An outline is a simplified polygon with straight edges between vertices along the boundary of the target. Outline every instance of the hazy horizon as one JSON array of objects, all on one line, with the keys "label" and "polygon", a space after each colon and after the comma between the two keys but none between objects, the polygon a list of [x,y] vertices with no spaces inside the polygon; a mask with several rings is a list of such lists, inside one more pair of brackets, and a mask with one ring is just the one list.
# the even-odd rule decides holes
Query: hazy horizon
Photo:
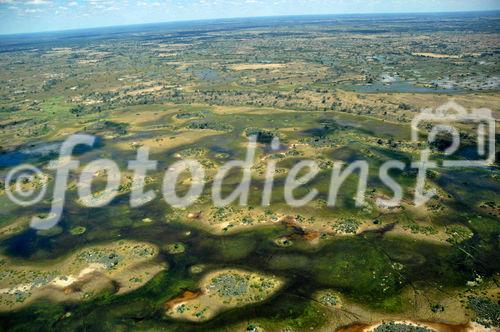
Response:
[{"label": "hazy horizon", "polygon": [[471,12],[478,11],[493,11],[500,10],[500,2],[493,0],[466,1],[462,0],[448,0],[430,3],[422,0],[407,1],[393,0],[348,1],[304,0],[293,1],[287,0],[279,0],[269,3],[259,0],[234,1],[226,0],[201,0],[190,3],[184,0],[154,1],[127,1],[121,4],[113,0],[83,0],[75,1],[43,0],[0,0],[0,34],[15,34],[87,29],[106,27],[161,23],[171,23],[187,21],[266,17],[278,16],[364,14]]},{"label": "hazy horizon", "polygon": [[458,14],[462,13],[467,14],[495,12],[500,12],[500,9],[495,9],[493,10],[457,11],[437,12],[397,12],[349,13],[336,13],[314,14],[289,14],[265,16],[252,16],[230,17],[224,17],[205,19],[190,19],[166,21],[161,21],[138,23],[131,23],[107,25],[93,26],[63,29],[38,31],[22,32],[6,33],[0,32],[0,37],[4,37],[20,35],[29,35],[71,32],[75,32],[89,30],[109,29],[118,28],[149,26],[188,23],[193,22],[214,22],[228,20],[232,20],[236,21],[241,20],[250,19],[281,18],[283,19],[289,17],[322,17],[349,16],[364,15],[368,16],[373,15],[395,15],[399,14],[404,15],[419,14],[417,15],[434,14]]}]

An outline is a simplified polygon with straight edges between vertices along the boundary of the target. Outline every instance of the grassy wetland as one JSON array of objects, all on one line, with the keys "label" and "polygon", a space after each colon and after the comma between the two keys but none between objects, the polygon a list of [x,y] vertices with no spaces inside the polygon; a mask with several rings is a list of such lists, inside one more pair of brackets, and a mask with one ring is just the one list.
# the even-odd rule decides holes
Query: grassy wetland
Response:
[{"label": "grassy wetland", "polygon": [[[431,128],[420,126],[421,141],[411,141],[411,120],[424,108],[435,108],[451,100],[468,108],[490,108],[496,121],[500,115],[500,62],[498,45],[500,16],[495,12],[467,14],[284,17],[110,28],[88,31],[0,37],[0,296],[0,325],[7,330],[68,330],[261,331],[494,331],[500,328],[500,174],[497,162],[482,168],[437,168],[430,170],[426,186],[437,193],[424,207],[412,204],[417,174],[410,166],[428,146],[433,160],[442,160],[450,137],[440,137],[439,144],[429,146],[424,138]],[[50,230],[30,229],[31,217],[49,213],[56,174],[47,167],[66,138],[79,132],[99,137],[94,147],[78,149],[73,157],[81,162],[78,170],[70,174],[62,220]],[[214,206],[211,185],[219,168],[229,161],[245,159],[250,135],[258,135],[247,205]],[[78,194],[78,177],[84,166],[97,158],[113,159],[122,171],[117,197],[103,208],[86,208]],[[163,201],[160,193],[165,170],[182,159],[195,159],[204,167],[206,187],[193,205],[177,209]],[[37,191],[44,181],[50,190],[36,206],[20,207],[8,200],[6,174],[11,168],[27,162],[42,168],[48,179],[36,178],[22,185]],[[331,174],[336,162],[352,163],[358,160],[368,160],[368,186],[363,207],[354,206],[359,174],[348,177],[339,191],[335,207],[327,206]],[[141,147],[149,147],[149,159],[158,161],[158,169],[148,172],[144,185],[158,197],[140,208],[129,207],[133,175],[126,167]],[[298,198],[316,189],[318,193],[306,206],[292,207],[285,201],[285,183],[289,170],[302,160],[314,160],[320,168],[314,178],[293,191]],[[406,166],[390,174],[404,188],[400,207],[386,207],[376,204],[378,198],[389,198],[393,193],[378,177],[380,166],[394,158]],[[474,159],[474,129],[464,124],[465,138],[456,159]],[[270,205],[261,205],[268,162],[277,162]],[[222,195],[229,195],[242,179],[242,172],[234,170],[223,180]],[[182,173],[177,182],[178,193],[185,193],[193,182],[189,173]],[[94,174],[93,192],[105,192],[106,174]],[[279,138],[280,146],[272,150],[272,139]]]}]

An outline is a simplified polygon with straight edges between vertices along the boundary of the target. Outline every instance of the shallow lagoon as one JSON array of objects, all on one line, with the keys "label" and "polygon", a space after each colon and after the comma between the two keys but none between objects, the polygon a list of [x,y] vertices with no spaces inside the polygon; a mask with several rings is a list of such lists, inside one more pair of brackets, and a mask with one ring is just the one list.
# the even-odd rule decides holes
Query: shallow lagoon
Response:
[{"label": "shallow lagoon", "polygon": [[[114,330],[118,327],[178,330],[202,329],[207,330],[230,329],[232,325],[245,320],[255,320],[271,329],[289,326],[295,328],[319,327],[326,319],[324,310],[311,299],[312,294],[325,288],[337,290],[348,300],[376,310],[397,313],[405,309],[405,289],[412,286],[423,291],[430,285],[435,288],[446,289],[462,286],[478,273],[487,278],[500,269],[497,263],[498,227],[497,220],[482,218],[471,225],[478,233],[459,247],[371,232],[343,237],[326,237],[314,245],[297,235],[295,230],[281,224],[254,227],[245,231],[218,236],[206,232],[197,220],[186,220],[185,214],[174,211],[159,197],[141,209],[129,209],[127,193],[118,197],[106,209],[85,209],[75,203],[77,194],[73,191],[68,194],[68,202],[60,226],[62,231],[41,236],[33,230],[26,230],[5,239],[1,246],[12,257],[40,260],[59,257],[91,243],[104,243],[126,239],[151,242],[162,249],[160,258],[169,264],[169,270],[158,275],[144,287],[130,294],[121,296],[105,293],[95,299],[78,304],[52,304],[44,300],[18,313],[1,315],[7,326],[42,330],[48,326],[59,329],[98,328]],[[286,286],[266,302],[228,311],[201,325],[169,319],[164,314],[164,303],[188,290],[196,291],[198,282],[204,273],[228,267],[236,267],[275,274],[285,279]],[[321,125],[326,120],[322,113],[294,114],[293,122],[285,122],[291,115],[285,113],[277,115],[264,115],[213,116],[219,120],[228,122],[236,129],[192,143],[208,152],[208,158],[217,163],[221,154],[234,158],[244,158],[245,139],[241,131],[249,124],[268,123],[271,116],[277,129],[288,128],[300,123],[297,130],[287,132],[284,141],[310,137],[323,133]],[[465,223],[476,214],[481,214],[481,210],[472,210],[478,201],[486,198],[498,189],[498,183],[487,174],[472,173],[462,170],[455,174],[445,174],[437,184],[466,204],[449,203],[454,213],[433,217],[432,224]],[[352,115],[334,114],[338,127],[325,135],[342,135],[353,132],[362,135],[383,131],[385,137],[405,138],[407,127],[365,118],[355,121]],[[321,153],[333,159],[350,161],[367,157],[361,137],[354,143]],[[124,168],[126,160],[135,158],[135,151],[111,151],[105,143],[102,147],[79,156],[83,164],[98,156],[116,157]],[[338,210],[319,209],[317,215],[347,215],[355,213],[350,197],[355,181],[348,181]],[[156,153],[150,157],[161,161],[160,170],[151,176],[161,178],[163,169],[176,160],[175,154],[191,146],[183,145],[162,153]],[[407,154],[380,147],[372,150],[378,154],[369,161],[376,166],[388,158],[409,159]],[[479,179],[473,193],[464,193],[459,180],[464,176]],[[324,172],[311,185],[325,190],[329,172]],[[181,243],[185,252],[172,254],[167,248],[171,243]],[[385,218],[374,213],[367,216],[393,223],[400,221],[392,215]],[[278,246],[275,241],[279,238],[293,238],[290,246]],[[282,195],[283,178],[277,178],[276,195]],[[280,165],[289,168],[298,160],[290,157]],[[202,274],[192,274],[192,266],[206,266]],[[73,227],[85,227],[86,233],[76,235],[72,234]],[[250,201],[255,204],[261,199],[257,191],[252,193]],[[20,211],[15,215],[29,217],[33,211]],[[142,137],[132,136],[123,138],[127,142]],[[42,213],[49,207],[45,204],[36,211]],[[301,210],[290,209],[289,214],[301,214]],[[260,188],[263,182],[257,179],[253,185]],[[99,325],[103,321],[113,322],[108,327]],[[239,174],[233,174],[229,181],[237,180]],[[475,255],[473,260],[467,255],[472,249]],[[405,265],[403,269],[394,269],[395,264]],[[266,146],[261,146],[259,151],[267,152]],[[281,206],[281,197],[276,204]]]}]

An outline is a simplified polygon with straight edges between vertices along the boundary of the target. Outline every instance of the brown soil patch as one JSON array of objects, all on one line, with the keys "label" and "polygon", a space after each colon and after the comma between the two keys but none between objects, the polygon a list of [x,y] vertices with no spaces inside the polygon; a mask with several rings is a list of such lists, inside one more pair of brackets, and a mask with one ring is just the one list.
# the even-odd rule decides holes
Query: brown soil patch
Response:
[{"label": "brown soil patch", "polygon": [[296,221],[295,217],[291,216],[286,216],[282,218],[281,217],[280,222],[288,228],[291,228],[293,231],[292,237],[293,235],[300,237],[305,240],[310,241],[312,241],[320,237],[321,232],[314,230],[306,230],[296,223]]},{"label": "brown soil patch", "polygon": [[321,233],[317,231],[307,231],[303,234],[302,238],[308,241],[311,241],[316,239],[319,238],[319,237]]},{"label": "brown soil patch", "polygon": [[191,291],[187,290],[179,296],[168,301],[164,305],[167,310],[173,307],[177,304],[187,301],[195,299],[202,295],[202,291],[201,290],[195,291]]}]

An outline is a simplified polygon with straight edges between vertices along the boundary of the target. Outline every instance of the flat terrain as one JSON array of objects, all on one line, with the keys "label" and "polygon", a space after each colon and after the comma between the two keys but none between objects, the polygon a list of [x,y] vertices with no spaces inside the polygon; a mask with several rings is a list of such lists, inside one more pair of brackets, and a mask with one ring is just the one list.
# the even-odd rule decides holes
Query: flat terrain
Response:
[{"label": "flat terrain", "polygon": [[[430,146],[425,139],[433,127],[429,124],[419,126],[420,142],[411,141],[411,120],[424,108],[435,108],[452,100],[466,108],[490,108],[499,128],[500,110],[499,13],[484,13],[324,16],[267,18],[99,29],[88,31],[0,37],[0,324],[7,329],[22,330],[317,331],[493,331],[500,328],[500,176],[498,161],[484,168],[436,168],[429,171],[427,189],[436,189],[436,196],[424,207],[415,207],[413,201],[417,172],[408,165],[419,158],[421,149],[430,148],[432,160],[442,161],[450,139],[446,135]],[[97,146],[76,152],[81,167],[70,175],[62,221],[47,232],[29,229],[30,218],[48,213],[55,176],[47,163],[56,156],[63,141],[75,132],[98,136]],[[211,187],[218,169],[228,161],[244,159],[250,134],[258,135],[248,205],[213,206]],[[122,171],[118,196],[104,208],[86,208],[78,195],[78,177],[84,166],[99,157],[115,160]],[[162,177],[175,161],[194,159],[204,165],[206,188],[193,205],[187,208],[173,208],[161,198]],[[41,203],[25,209],[12,203],[5,193],[5,176],[11,168],[24,163],[36,164],[49,176],[22,183],[23,188],[37,190],[46,182],[50,188]],[[335,208],[327,207],[330,180],[335,163],[365,160],[369,163],[368,187],[365,204],[359,209],[353,201],[359,175],[349,176],[341,188]],[[133,173],[126,168],[140,147],[150,147],[150,160],[158,160],[158,170],[147,172],[146,185],[157,197],[139,209],[129,207]],[[301,160],[314,160],[320,168],[316,177],[293,192],[299,197],[316,188],[318,195],[306,206],[294,208],[285,203],[284,185],[289,170]],[[392,192],[378,177],[381,164],[393,159],[404,162],[405,169],[390,174],[404,189],[401,207],[378,206],[377,199],[392,197]],[[454,158],[463,160],[476,158],[475,126],[461,123],[462,143]],[[261,206],[267,166],[276,161],[276,172],[270,206]],[[223,182],[223,195],[229,194],[241,180],[242,172],[232,171]],[[94,180],[93,196],[103,193],[106,174],[97,173]],[[178,193],[184,193],[193,182],[184,172],[178,180]],[[270,143],[278,137],[281,145],[273,150]]]}]

